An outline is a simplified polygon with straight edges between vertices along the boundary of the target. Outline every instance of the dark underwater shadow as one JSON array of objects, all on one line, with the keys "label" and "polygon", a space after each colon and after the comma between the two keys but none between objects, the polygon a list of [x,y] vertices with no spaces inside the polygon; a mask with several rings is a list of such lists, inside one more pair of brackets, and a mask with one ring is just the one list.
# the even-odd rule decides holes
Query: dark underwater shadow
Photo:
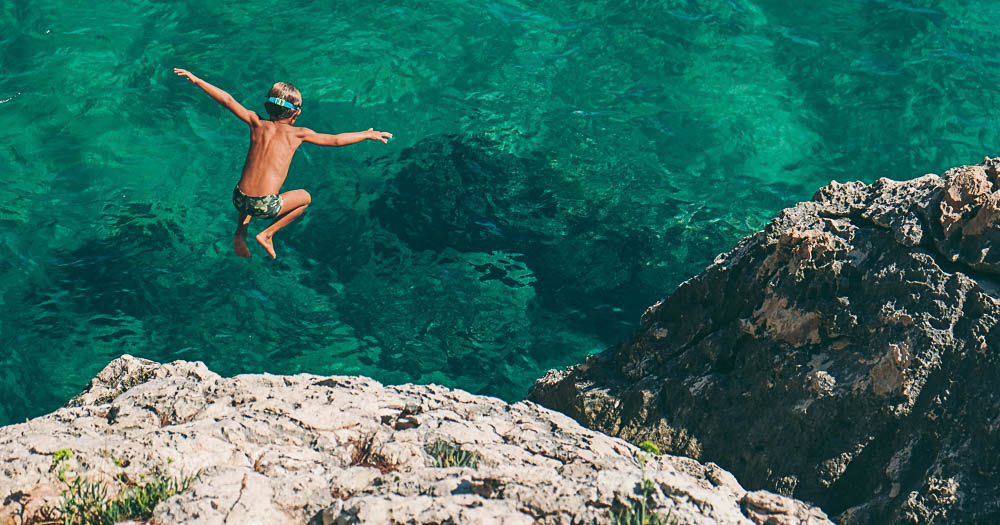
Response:
[{"label": "dark underwater shadow", "polygon": [[[543,154],[512,155],[484,138],[439,135],[422,141],[394,157],[375,162],[388,173],[384,184],[352,199],[359,206],[343,210],[324,202],[309,209],[308,235],[290,235],[285,242],[301,255],[308,270],[302,281],[317,290],[334,280],[344,285],[338,303],[343,320],[383,348],[375,367],[425,379],[434,371],[450,378],[464,378],[456,385],[476,392],[519,400],[533,380],[550,367],[565,366],[632,333],[643,310],[703,267],[744,233],[704,205],[694,206],[671,197],[672,187],[629,187],[609,196],[606,188],[595,189],[557,169]],[[486,334],[469,327],[482,324],[492,311]],[[658,220],[663,217],[683,217],[672,222]],[[469,309],[484,310],[477,317]]]}]

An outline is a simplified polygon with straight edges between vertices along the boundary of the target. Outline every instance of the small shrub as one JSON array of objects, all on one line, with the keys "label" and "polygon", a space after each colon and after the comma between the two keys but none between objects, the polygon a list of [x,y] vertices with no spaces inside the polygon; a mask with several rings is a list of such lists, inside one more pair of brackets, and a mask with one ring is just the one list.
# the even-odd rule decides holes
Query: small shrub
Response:
[{"label": "small shrub", "polygon": [[133,519],[144,520],[149,519],[155,506],[159,503],[185,490],[200,477],[200,473],[185,478],[173,478],[157,472],[151,481],[144,484],[125,489],[113,500],[108,500],[106,483],[99,481],[93,482],[81,477],[75,478],[63,492],[63,499],[59,508],[62,525],[112,525],[119,521]]},{"label": "small shrub", "polygon": [[56,470],[56,477],[61,481],[65,482],[65,478],[66,472],[69,467],[68,461],[74,456],[74,454],[71,449],[60,449],[53,453],[52,462],[49,471]]},{"label": "small shrub", "polygon": [[612,513],[610,523],[613,525],[676,525],[676,521],[672,520],[669,514],[665,517],[652,513],[643,505],[640,509],[635,509],[631,507],[624,508],[618,515]]},{"label": "small shrub", "polygon": [[378,452],[374,450],[375,443],[374,434],[372,434],[352,442],[353,448],[351,466],[365,466],[377,468],[383,474],[397,469],[398,465],[387,458]]},{"label": "small shrub", "polygon": [[112,525],[119,520],[117,509],[107,499],[107,486],[101,482],[91,482],[81,477],[77,477],[70,483],[68,489],[63,491],[63,500],[59,508],[65,525]]},{"label": "small shrub", "polygon": [[656,455],[660,455],[661,453],[657,445],[650,441],[646,440],[639,443],[638,447],[648,453]]},{"label": "small shrub", "polygon": [[[655,487],[653,481],[645,477],[645,465],[648,457],[640,451],[638,458],[641,468],[641,477],[640,488],[643,496],[637,502],[633,501],[617,513],[610,512],[610,525],[676,525],[676,521],[671,519],[669,514],[665,517],[655,513],[647,506]],[[659,448],[653,443],[647,440],[639,443],[638,447],[649,454],[660,455]]]},{"label": "small shrub", "polygon": [[65,460],[71,459],[74,455],[71,449],[60,449],[53,453],[52,461],[52,465],[54,466]]},{"label": "small shrub", "polygon": [[653,482],[645,477],[643,469],[641,484],[642,498],[637,502],[632,502],[617,514],[611,511],[611,518],[610,523],[613,525],[676,525],[676,521],[671,518],[669,513],[664,517],[655,513],[647,507],[647,503],[650,499],[650,495],[654,489]]},{"label": "small shrub", "polygon": [[112,504],[125,519],[148,519],[152,514],[154,507],[161,502],[188,489],[192,483],[200,477],[200,473],[193,476],[181,478],[168,477],[162,474],[156,475],[153,480],[143,485],[127,489],[120,494]]},{"label": "small shrub", "polygon": [[454,467],[465,467],[476,468],[478,464],[479,458],[475,453],[463,450],[458,446],[442,440],[438,440],[425,450],[435,459],[434,466],[439,468]]}]

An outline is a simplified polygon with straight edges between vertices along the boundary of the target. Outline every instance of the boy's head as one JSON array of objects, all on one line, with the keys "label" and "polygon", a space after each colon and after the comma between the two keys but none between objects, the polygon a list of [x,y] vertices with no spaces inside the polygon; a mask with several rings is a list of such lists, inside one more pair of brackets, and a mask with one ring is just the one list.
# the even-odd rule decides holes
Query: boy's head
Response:
[{"label": "boy's head", "polygon": [[[281,82],[276,82],[269,91],[267,97],[272,97],[283,100],[288,103],[297,107],[301,107],[302,103],[302,98],[298,89],[289,83]],[[267,101],[265,104],[266,111],[272,120],[280,120],[292,117],[299,109],[286,107]]]}]

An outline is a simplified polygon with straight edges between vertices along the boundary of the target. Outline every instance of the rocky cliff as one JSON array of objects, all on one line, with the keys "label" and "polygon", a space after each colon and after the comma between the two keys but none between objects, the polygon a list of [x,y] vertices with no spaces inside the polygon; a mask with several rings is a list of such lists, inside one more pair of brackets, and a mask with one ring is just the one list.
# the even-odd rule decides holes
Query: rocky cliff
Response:
[{"label": "rocky cliff", "polygon": [[640,332],[630,340],[575,367],[550,373],[534,385],[528,398],[568,414],[588,427],[632,440],[651,439],[672,452],[719,463],[751,488],[772,490],[819,504],[836,522],[857,523],[1000,522],[1000,397],[997,393],[1000,304],[1000,158],[903,182],[881,179],[872,185],[834,182],[818,191],[812,200],[785,210],[760,232],[747,238],[643,314]]},{"label": "rocky cliff", "polygon": [[[156,506],[150,524],[412,523],[606,523],[610,513],[645,502],[660,516],[670,516],[674,523],[749,523],[829,524],[820,510],[769,492],[744,490],[732,475],[715,466],[680,457],[644,455],[627,442],[583,428],[565,416],[527,401],[515,404],[436,386],[383,386],[368,378],[252,375],[222,378],[198,363],[159,364],[126,356],[112,361],[68,407],[25,423],[0,428],[0,496],[0,524],[43,523],[62,499],[59,493],[80,479],[109,488],[107,498],[159,471],[176,478],[201,473],[188,489]],[[434,450],[440,444],[457,451],[448,462]],[[645,496],[639,486],[643,479],[649,480]]]}]

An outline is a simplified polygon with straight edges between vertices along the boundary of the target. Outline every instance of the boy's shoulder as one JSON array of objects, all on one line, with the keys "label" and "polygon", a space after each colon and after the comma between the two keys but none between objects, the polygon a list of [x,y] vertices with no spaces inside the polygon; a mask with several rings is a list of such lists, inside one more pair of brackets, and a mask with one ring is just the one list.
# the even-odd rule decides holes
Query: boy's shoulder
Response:
[{"label": "boy's shoulder", "polygon": [[291,125],[286,123],[272,121],[268,119],[261,119],[256,123],[255,127],[269,130],[267,133],[269,135],[273,133],[279,135],[288,136],[292,136],[300,139],[315,132],[309,128]]}]

